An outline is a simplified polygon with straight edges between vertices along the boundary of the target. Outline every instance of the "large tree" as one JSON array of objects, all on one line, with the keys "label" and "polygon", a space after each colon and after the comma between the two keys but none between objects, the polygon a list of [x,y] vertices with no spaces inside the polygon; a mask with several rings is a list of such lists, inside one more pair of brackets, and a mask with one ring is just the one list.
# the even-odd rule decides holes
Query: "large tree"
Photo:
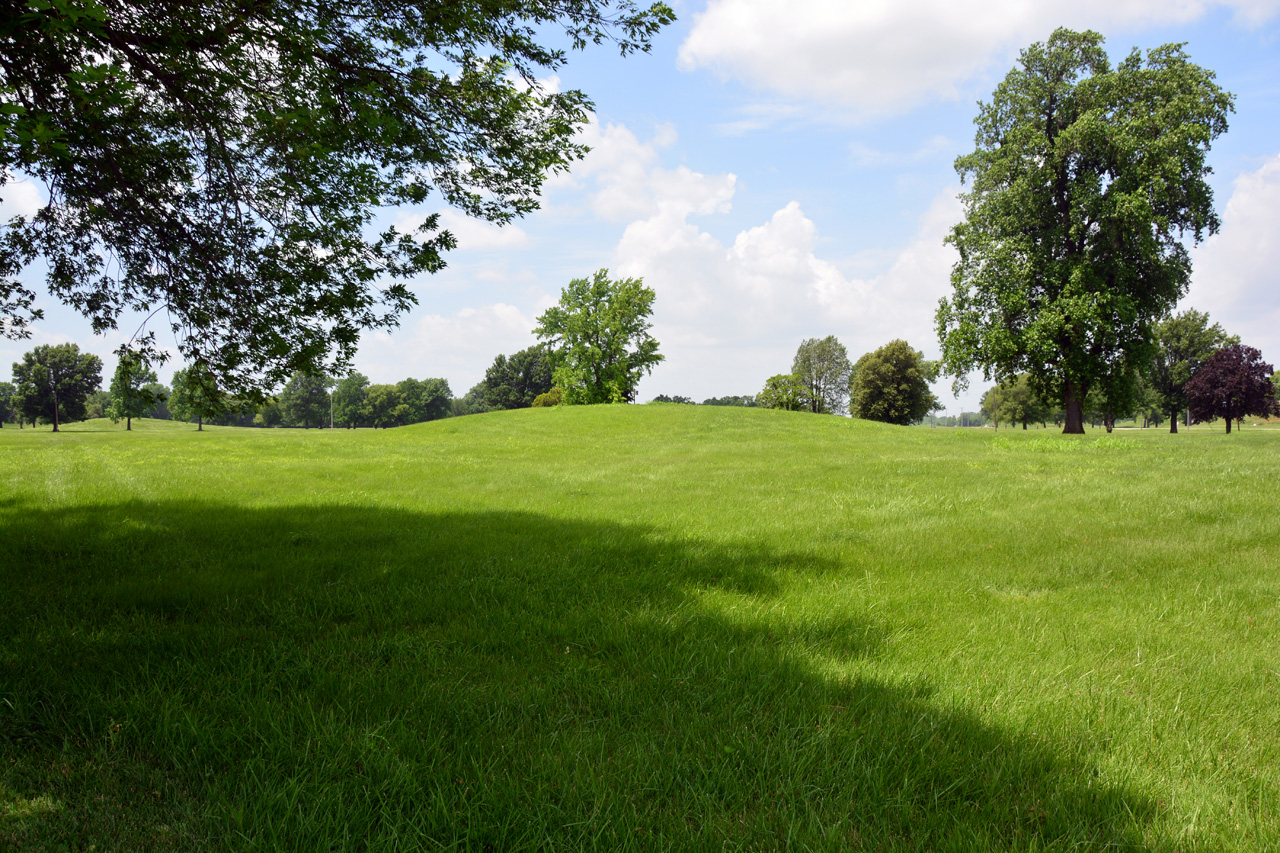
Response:
[{"label": "large tree", "polygon": [[1002,383],[1025,371],[1042,399],[1061,402],[1066,412],[1064,433],[1083,433],[1082,405],[1091,388],[1101,388],[1112,411],[1127,407],[1153,351],[1153,327],[1187,291],[1192,264],[1182,238],[1198,240],[1218,230],[1206,160],[1211,141],[1225,131],[1234,98],[1215,84],[1213,73],[1191,63],[1180,45],[1167,45],[1142,54],[1136,50],[1112,68],[1097,33],[1056,30],[1047,42],[1029,47],[977,116],[976,150],[956,160],[957,170],[970,189],[961,196],[966,216],[948,238],[960,254],[952,272],[953,295],[938,306],[937,321],[945,368],[960,389],[974,368]]},{"label": "large tree", "polygon": [[14,403],[16,393],[16,388],[12,383],[6,382],[0,382],[0,429],[6,420],[13,421],[19,417]]},{"label": "large tree", "polygon": [[87,397],[100,387],[102,362],[96,355],[81,352],[76,344],[68,343],[56,345],[42,345],[25,354],[21,362],[13,364],[13,377],[18,396],[22,402],[22,414],[32,421],[40,417],[52,424],[54,432],[58,432],[60,422],[84,419]]},{"label": "large tree", "polygon": [[297,373],[286,384],[279,398],[280,407],[285,423],[306,428],[314,426],[322,426],[330,422],[334,414],[334,402],[329,393],[334,381],[329,376]]},{"label": "large tree", "polygon": [[[262,397],[296,371],[318,374],[350,362],[361,329],[391,326],[415,300],[406,283],[416,275],[438,271],[455,242],[433,213],[413,232],[374,229],[375,214],[390,205],[444,205],[500,225],[535,208],[545,176],[563,170],[586,151],[576,134],[593,107],[583,92],[545,84],[566,62],[567,49],[611,41],[625,54],[649,48],[651,38],[675,16],[663,2],[641,8],[631,0],[410,0],[404,2],[289,0],[162,2],[155,0],[0,0],[0,186],[17,173],[37,178],[49,192],[47,207],[0,227],[0,332],[23,337],[42,312],[20,272],[42,255],[49,292],[86,315],[97,332],[114,328],[129,311],[167,318],[186,361],[205,365],[227,392]],[[154,347],[154,330],[140,339]]]},{"label": "large tree", "polygon": [[794,357],[791,374],[798,379],[805,389],[803,399],[804,407],[815,413],[835,413],[844,411],[849,392],[849,381],[852,368],[846,349],[834,335],[821,339],[812,338],[802,341]]},{"label": "large tree", "polygon": [[452,393],[447,380],[443,378],[430,378],[423,380],[408,378],[397,384],[397,390],[406,409],[404,423],[420,423],[449,417],[451,413]]},{"label": "large tree", "polygon": [[553,384],[553,367],[551,354],[544,345],[535,345],[510,356],[498,355],[486,372],[484,381],[486,405],[491,409],[514,409],[531,407],[533,401],[538,395],[548,392]]},{"label": "large tree", "polygon": [[155,390],[149,387],[157,383],[157,377],[141,354],[126,349],[120,351],[116,369],[108,390],[111,400],[106,413],[115,424],[121,419],[126,420],[126,430],[131,432],[131,422],[134,417],[142,417],[155,409],[157,402],[161,402],[164,398],[157,399]]},{"label": "large tree", "polygon": [[899,338],[861,357],[853,369],[850,384],[850,412],[853,417],[906,426],[920,421],[930,412],[941,407],[929,384],[937,378],[937,365],[925,359],[921,353],[911,348],[907,342]]},{"label": "large tree", "polygon": [[1189,402],[1184,391],[1184,386],[1218,349],[1240,342],[1238,337],[1228,336],[1218,323],[1210,324],[1208,314],[1190,309],[1160,321],[1156,331],[1156,350],[1149,374],[1151,385],[1159,396],[1163,411],[1170,419],[1170,433],[1178,432],[1178,415],[1189,408]]},{"label": "large tree", "polygon": [[560,302],[539,316],[534,335],[548,342],[555,364],[553,375],[555,385],[560,387],[566,404],[587,404],[634,401],[639,380],[665,358],[658,351],[659,342],[648,333],[655,294],[640,278],[609,280],[607,269],[600,269],[589,279],[574,279],[562,291]]},{"label": "large tree", "polygon": [[1226,419],[1226,433],[1231,433],[1232,421],[1253,415],[1267,417],[1280,414],[1280,405],[1277,401],[1276,390],[1271,380],[1273,365],[1263,362],[1259,349],[1239,344],[1233,344],[1215,352],[1183,387],[1193,415],[1197,420],[1209,420],[1219,417]]}]

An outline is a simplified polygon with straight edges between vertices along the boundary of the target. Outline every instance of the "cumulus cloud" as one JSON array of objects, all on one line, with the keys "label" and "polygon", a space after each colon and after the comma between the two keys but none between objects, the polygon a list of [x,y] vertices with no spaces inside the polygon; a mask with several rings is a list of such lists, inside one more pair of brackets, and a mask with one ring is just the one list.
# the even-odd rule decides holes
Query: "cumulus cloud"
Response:
[{"label": "cumulus cloud", "polygon": [[[682,70],[707,69],[789,99],[836,104],[867,116],[900,112],[932,98],[954,99],[964,94],[976,77],[997,65],[1007,65],[1018,49],[1046,37],[1058,26],[1101,29],[1174,24],[1193,20],[1218,7],[1231,9],[1242,23],[1258,24],[1280,12],[1280,0],[977,0],[921,0],[911,3],[875,2],[850,3],[845,0],[797,0],[788,4],[771,0],[710,0],[706,10],[694,17],[694,25],[678,53]],[[1128,49],[1119,43],[1112,50]]]},{"label": "cumulus cloud", "polygon": [[0,187],[0,223],[6,222],[16,216],[32,216],[42,208],[46,202],[44,194],[34,181],[20,179],[10,173]]},{"label": "cumulus cloud", "polygon": [[1239,334],[1243,343],[1259,348],[1269,362],[1280,366],[1280,291],[1277,287],[1277,272],[1280,268],[1280,242],[1276,238],[1276,224],[1280,219],[1280,153],[1266,161],[1258,170],[1242,174],[1235,180],[1232,194],[1222,211],[1222,228],[1193,252],[1193,282],[1183,306],[1205,311],[1231,333]]},{"label": "cumulus cloud", "polygon": [[410,376],[417,378],[447,377],[455,395],[460,396],[483,377],[484,371],[498,353],[513,353],[537,343],[532,333],[537,317],[509,304],[497,303],[479,307],[469,307],[448,315],[432,314],[420,317],[395,333],[379,332],[363,340],[355,367],[376,383],[396,382]]},{"label": "cumulus cloud", "polygon": [[894,338],[903,338],[927,352],[934,349],[933,315],[938,299],[946,293],[954,252],[941,241],[962,213],[953,189],[940,194],[921,219],[916,237],[899,251],[884,272],[865,278],[848,276],[833,262],[818,255],[819,229],[794,200],[778,210],[766,222],[739,232],[727,245],[687,220],[691,212],[705,208],[681,193],[679,204],[659,204],[651,215],[628,225],[616,249],[613,269],[620,275],[641,276],[656,293],[654,329],[668,359],[646,383],[641,393],[680,393],[698,397],[755,392],[769,375],[787,371],[796,347],[803,338],[836,334],[855,357]]},{"label": "cumulus cloud", "polygon": [[[439,226],[441,230],[448,230],[457,240],[457,251],[467,251],[522,248],[529,246],[531,241],[527,233],[514,223],[500,226],[491,222],[466,216],[450,208],[440,213]],[[401,218],[396,223],[397,229],[403,232],[412,233],[424,223],[427,214],[413,214]]]}]

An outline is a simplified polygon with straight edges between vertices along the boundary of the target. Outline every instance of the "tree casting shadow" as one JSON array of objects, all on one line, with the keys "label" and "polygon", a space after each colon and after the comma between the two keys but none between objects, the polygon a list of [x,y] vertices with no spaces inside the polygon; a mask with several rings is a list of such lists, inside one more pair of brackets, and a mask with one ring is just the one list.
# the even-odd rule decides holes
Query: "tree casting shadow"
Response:
[{"label": "tree casting shadow", "polygon": [[830,666],[880,654],[888,626],[862,614],[790,621],[770,606],[797,577],[836,569],[808,555],[677,538],[645,526],[503,512],[429,514],[371,507],[243,508],[214,504],[132,502],[73,511],[14,505],[0,510],[3,639],[0,690],[0,799],[13,803],[52,802],[51,809],[0,809],[0,843],[157,848],[204,846],[305,849],[574,849],[751,848],[884,849],[1141,849],[1157,815],[1152,801],[1136,792],[1099,783],[1093,769],[1042,740],[1009,734],[961,710],[936,706],[925,683],[906,686],[831,674]]}]

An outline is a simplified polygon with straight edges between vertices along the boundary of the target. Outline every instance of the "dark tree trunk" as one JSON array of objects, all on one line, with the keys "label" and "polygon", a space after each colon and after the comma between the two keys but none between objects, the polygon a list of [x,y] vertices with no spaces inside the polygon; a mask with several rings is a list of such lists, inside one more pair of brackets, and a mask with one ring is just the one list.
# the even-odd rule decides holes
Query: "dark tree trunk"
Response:
[{"label": "dark tree trunk", "polygon": [[131,432],[131,416],[126,416],[126,430]]},{"label": "dark tree trunk", "polygon": [[59,408],[58,403],[56,389],[56,384],[53,389],[53,432],[59,432],[58,409]]},{"label": "dark tree trunk", "polygon": [[1079,386],[1073,381],[1068,380],[1065,385],[1064,392],[1065,422],[1063,434],[1084,434],[1082,404],[1084,394]]},{"label": "dark tree trunk", "polygon": [[1023,421],[1022,428],[1024,431],[1028,429],[1027,423]]},{"label": "dark tree trunk", "polygon": [[1226,421],[1226,434],[1230,434],[1232,430],[1232,420],[1229,416],[1225,419]]},{"label": "dark tree trunk", "polygon": [[198,431],[202,431],[203,427],[202,420],[202,415],[198,415]]},{"label": "dark tree trunk", "polygon": [[1170,432],[1174,434],[1178,433],[1178,413],[1175,411],[1171,412],[1170,427]]}]

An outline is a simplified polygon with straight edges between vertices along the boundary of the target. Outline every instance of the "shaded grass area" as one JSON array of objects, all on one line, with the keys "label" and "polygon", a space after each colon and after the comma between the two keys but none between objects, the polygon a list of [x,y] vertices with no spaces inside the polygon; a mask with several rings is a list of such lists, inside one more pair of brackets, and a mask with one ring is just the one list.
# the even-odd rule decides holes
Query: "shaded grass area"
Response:
[{"label": "shaded grass area", "polygon": [[809,416],[607,409],[489,416],[376,435],[156,432],[153,444],[87,434],[0,446],[38,463],[1,469],[0,625],[0,847],[98,849],[864,849],[871,850],[1262,849],[1276,837],[1275,531],[1257,497],[1218,492],[1275,476],[1275,457],[1195,445],[1097,441],[1078,450],[888,429]]}]

